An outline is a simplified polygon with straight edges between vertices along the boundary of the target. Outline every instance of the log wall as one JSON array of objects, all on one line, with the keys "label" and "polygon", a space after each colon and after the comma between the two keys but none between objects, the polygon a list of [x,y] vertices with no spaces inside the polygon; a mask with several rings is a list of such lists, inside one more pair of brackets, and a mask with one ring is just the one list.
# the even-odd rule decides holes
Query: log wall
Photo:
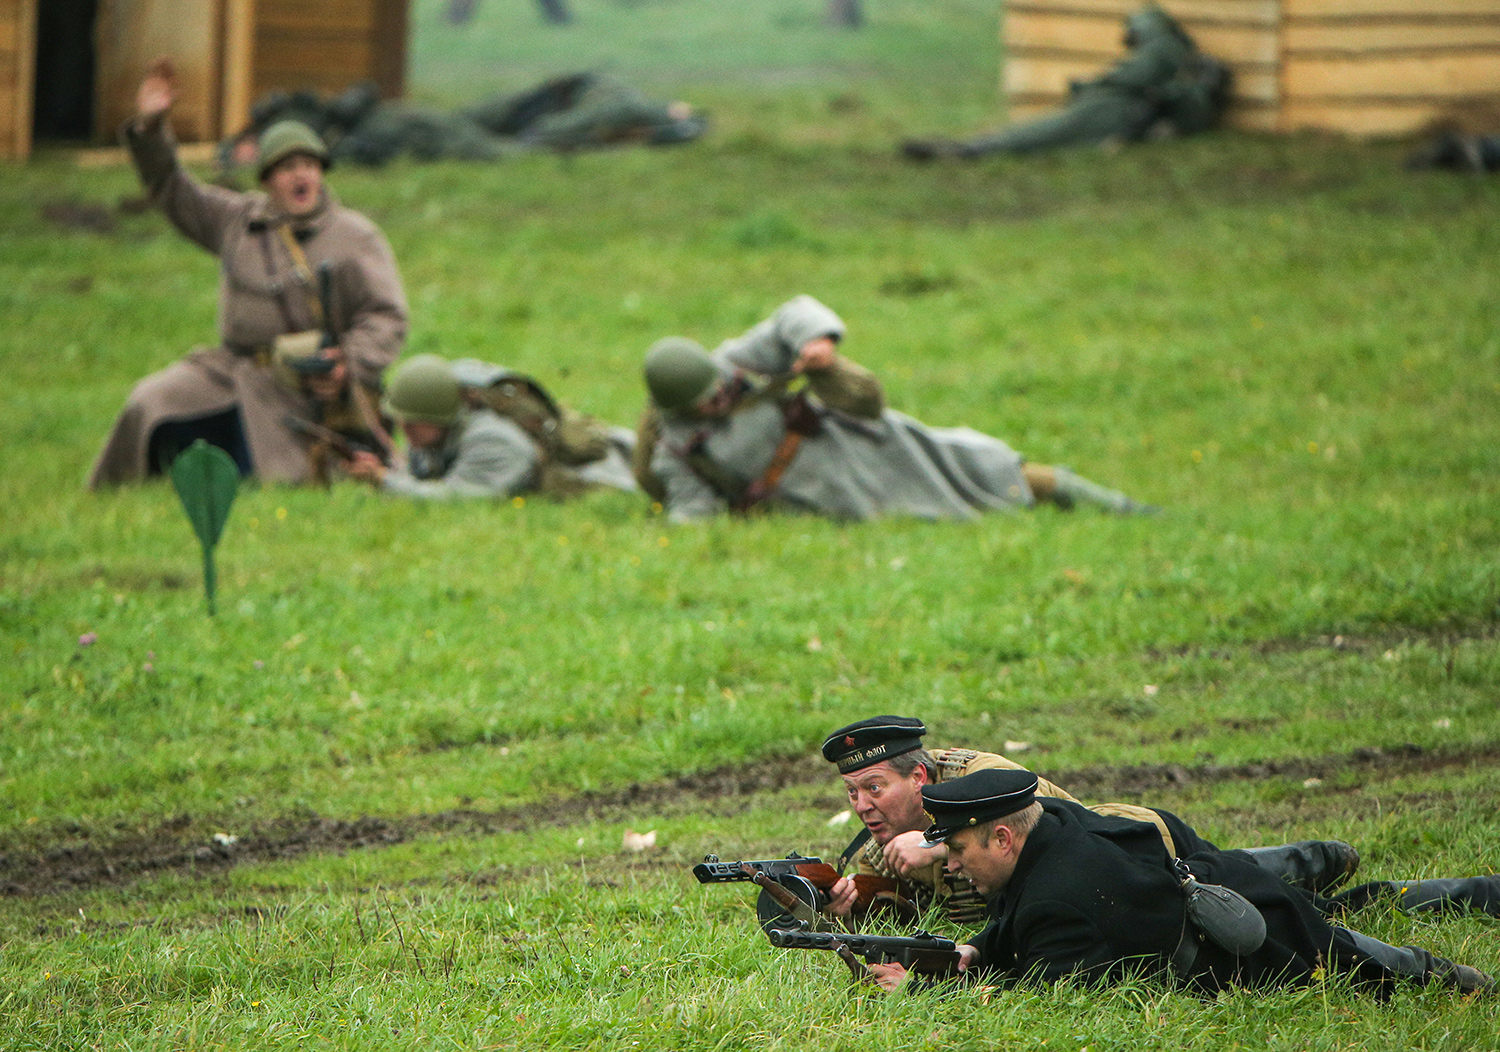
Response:
[{"label": "log wall", "polygon": [[36,0],[0,0],[0,159],[23,157],[30,152],[32,121],[32,87],[34,80]]},{"label": "log wall", "polygon": [[[1278,132],[1314,128],[1364,135],[1409,133],[1438,118],[1486,106],[1500,108],[1500,0],[1162,0],[1162,6],[1177,18],[1202,48],[1228,64],[1235,72],[1236,86],[1229,124]],[[1069,79],[1092,77],[1125,54],[1121,36],[1124,17],[1141,6],[1143,0],[1006,0],[1002,33],[1006,57],[1003,87],[1013,119],[1024,118],[1064,103]]]},{"label": "log wall", "polygon": [[[177,70],[180,96],[173,123],[181,142],[212,141],[244,126],[254,99],[269,91],[308,88],[333,93],[361,80],[375,80],[385,97],[399,97],[404,89],[409,0],[100,0],[96,26],[95,141],[112,142],[118,127],[133,109],[136,86],[152,59],[170,55]],[[37,4],[47,0],[0,0],[0,159],[23,159],[30,153],[35,73]]]},{"label": "log wall", "polygon": [[300,0],[258,0],[254,42],[254,93],[257,97],[271,91],[310,88],[326,93],[335,93],[359,81],[373,78],[386,98],[398,97],[403,93],[407,27],[407,0],[319,0],[318,4]]},{"label": "log wall", "polygon": [[180,141],[191,142],[217,138],[220,132],[221,79],[220,74],[220,3],[208,2],[184,4],[179,0],[104,0],[100,5],[94,32],[96,55],[94,138],[97,143],[114,143],[118,127],[134,113],[136,90],[146,70],[157,57],[170,56],[176,73],[179,98],[172,112],[173,128]]}]

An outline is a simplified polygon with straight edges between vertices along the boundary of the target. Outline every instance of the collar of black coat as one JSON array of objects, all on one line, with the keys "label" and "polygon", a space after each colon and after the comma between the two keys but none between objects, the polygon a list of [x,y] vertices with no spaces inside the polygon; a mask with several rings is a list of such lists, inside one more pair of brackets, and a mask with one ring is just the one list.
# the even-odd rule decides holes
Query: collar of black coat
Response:
[{"label": "collar of black coat", "polygon": [[1041,800],[1044,812],[1037,824],[1027,835],[1013,872],[1002,893],[1020,889],[1038,862],[1055,842],[1062,832],[1064,821],[1050,804],[1067,802],[1046,798]]},{"label": "collar of black coat", "polygon": [[252,192],[252,203],[246,219],[247,229],[254,234],[290,222],[294,235],[302,242],[314,236],[326,226],[340,202],[326,183],[321,189],[318,203],[308,215],[294,218],[289,217],[273,206],[269,196],[262,191]]},{"label": "collar of black coat", "polygon": [[[1122,847],[1133,854],[1140,854],[1133,845],[1139,844],[1151,854],[1159,852],[1161,865],[1165,868],[1171,864],[1162,845],[1160,832],[1153,823],[1117,816],[1101,815],[1078,803],[1056,798],[1038,797],[1044,811],[1036,826],[1028,835],[1007,888],[1019,888],[1048,849],[1071,827],[1080,827],[1083,832],[1117,842]],[[1145,854],[1139,856],[1143,862],[1157,861]]]}]

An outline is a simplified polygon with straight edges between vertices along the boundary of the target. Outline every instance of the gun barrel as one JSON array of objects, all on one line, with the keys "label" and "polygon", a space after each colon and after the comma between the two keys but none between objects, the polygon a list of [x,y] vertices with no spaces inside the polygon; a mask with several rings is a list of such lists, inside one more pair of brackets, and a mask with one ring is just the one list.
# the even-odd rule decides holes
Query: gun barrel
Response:
[{"label": "gun barrel", "polygon": [[693,866],[692,873],[700,883],[751,882],[754,873],[763,873],[773,878],[782,875],[799,874],[799,867],[822,864],[821,858],[807,857],[794,854],[784,859],[723,862],[716,856],[708,856],[704,861]]},{"label": "gun barrel", "polygon": [[323,332],[320,344],[321,349],[337,345],[338,339],[334,329],[332,315],[332,267],[328,261],[322,261],[317,268],[318,290]]},{"label": "gun barrel", "polygon": [[769,943],[779,948],[837,951],[839,944],[870,962],[896,961],[914,971],[932,975],[948,974],[956,970],[959,959],[956,942],[919,931],[911,936],[883,936],[852,933],[831,933],[800,929],[784,929],[772,928],[767,931]]}]

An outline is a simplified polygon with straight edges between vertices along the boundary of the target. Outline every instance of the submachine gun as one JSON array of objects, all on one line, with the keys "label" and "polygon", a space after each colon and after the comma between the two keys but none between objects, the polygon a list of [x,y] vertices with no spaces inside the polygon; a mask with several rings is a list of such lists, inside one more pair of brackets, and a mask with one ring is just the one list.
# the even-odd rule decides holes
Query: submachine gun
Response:
[{"label": "submachine gun", "polygon": [[324,356],[321,352],[338,344],[338,334],[333,330],[332,313],[332,272],[330,263],[326,261],[317,264],[316,276],[322,325],[318,353],[287,358],[287,365],[299,376],[324,376],[331,372],[337,363],[335,359]]},{"label": "submachine gun", "polygon": [[956,942],[922,931],[906,936],[887,936],[810,930],[800,925],[788,928],[772,927],[767,929],[767,937],[772,946],[791,949],[825,950],[837,953],[846,964],[857,981],[870,979],[868,964],[899,962],[915,975],[931,980],[955,976],[960,958]]},{"label": "submachine gun", "polygon": [[[830,902],[829,891],[840,878],[839,871],[819,858],[804,856],[794,852],[783,859],[726,862],[711,853],[692,868],[693,875],[701,884],[751,882],[762,888],[756,904],[757,918],[762,928],[768,931],[775,927],[789,928],[801,923],[815,930],[829,928],[824,918]],[[867,908],[878,903],[888,903],[904,916],[916,916],[916,910],[901,893],[900,885],[893,879],[867,874],[857,874],[852,877],[856,890],[856,908]]]}]

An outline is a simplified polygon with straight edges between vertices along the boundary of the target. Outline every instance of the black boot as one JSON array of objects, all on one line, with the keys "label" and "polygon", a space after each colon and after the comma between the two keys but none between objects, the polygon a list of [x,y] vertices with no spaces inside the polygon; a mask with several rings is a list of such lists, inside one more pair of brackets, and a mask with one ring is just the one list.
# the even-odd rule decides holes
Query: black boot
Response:
[{"label": "black boot", "polygon": [[1358,851],[1345,842],[1336,840],[1323,841],[1309,840],[1278,846],[1243,849],[1257,865],[1277,874],[1290,884],[1316,894],[1339,885],[1355,872],[1359,863]]},{"label": "black boot", "polygon": [[1407,913],[1468,910],[1500,917],[1500,875],[1463,878],[1439,878],[1415,881],[1375,881],[1358,885],[1328,899],[1325,912],[1350,912],[1361,908],[1377,899],[1392,899],[1397,908]]}]

